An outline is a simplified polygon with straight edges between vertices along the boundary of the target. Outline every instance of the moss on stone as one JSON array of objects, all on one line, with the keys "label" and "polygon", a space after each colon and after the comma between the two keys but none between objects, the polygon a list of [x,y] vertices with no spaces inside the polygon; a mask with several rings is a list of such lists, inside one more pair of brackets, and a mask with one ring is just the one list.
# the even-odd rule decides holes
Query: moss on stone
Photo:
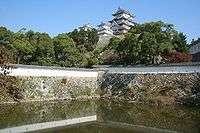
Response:
[{"label": "moss on stone", "polygon": [[1,102],[7,102],[18,101],[22,99],[23,99],[22,90],[23,89],[18,86],[18,85],[20,82],[17,77],[8,76],[2,75],[0,75],[0,98]]}]

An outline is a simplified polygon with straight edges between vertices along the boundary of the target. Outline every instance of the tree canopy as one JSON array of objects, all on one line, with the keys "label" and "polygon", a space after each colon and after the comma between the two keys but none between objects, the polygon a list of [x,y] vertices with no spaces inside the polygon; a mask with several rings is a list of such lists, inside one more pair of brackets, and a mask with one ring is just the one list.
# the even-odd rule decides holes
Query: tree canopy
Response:
[{"label": "tree canopy", "polygon": [[121,37],[117,36],[110,39],[110,42],[107,46],[99,48],[98,45],[99,37],[96,29],[90,29],[86,30],[82,29],[76,29],[71,32],[67,33],[63,33],[58,35],[54,37],[50,37],[47,33],[33,32],[35,31],[13,32],[9,31],[6,27],[0,27],[0,54],[1,64],[5,63],[4,59],[8,62],[24,64],[45,65],[53,65],[67,67],[90,67],[95,64],[150,64],[165,63],[186,61],[190,61],[191,57],[188,53],[188,47],[186,39],[186,35],[180,32],[176,31],[173,25],[159,21],[157,22],[152,22],[141,24],[136,24],[131,28],[129,32],[125,34]]},{"label": "tree canopy", "polygon": [[119,62],[125,64],[155,64],[160,62],[159,59],[162,55],[168,54],[175,51],[187,53],[188,52],[188,48],[187,44],[186,37],[183,33],[180,33],[175,30],[173,25],[164,23],[164,22],[159,21],[157,22],[153,22],[141,24],[137,24],[131,28],[131,30],[125,35],[123,39],[115,38],[111,39],[109,46],[108,44],[109,49],[114,49],[117,53],[120,59]]},{"label": "tree canopy", "polygon": [[88,52],[88,51],[90,52],[94,50],[95,46],[97,43],[99,39],[97,32],[97,30],[95,29],[87,30],[81,29],[79,30],[75,29],[75,30],[69,33],[69,37],[71,37],[74,41],[75,42],[77,47],[78,47],[80,51],[85,52],[85,51]]},{"label": "tree canopy", "polygon": [[60,34],[53,39],[55,54],[56,60],[58,65],[59,64],[61,66],[69,67],[70,66],[79,66],[81,65],[81,61],[82,57],[77,48],[75,45],[75,43],[72,38],[69,37],[68,34]]}]

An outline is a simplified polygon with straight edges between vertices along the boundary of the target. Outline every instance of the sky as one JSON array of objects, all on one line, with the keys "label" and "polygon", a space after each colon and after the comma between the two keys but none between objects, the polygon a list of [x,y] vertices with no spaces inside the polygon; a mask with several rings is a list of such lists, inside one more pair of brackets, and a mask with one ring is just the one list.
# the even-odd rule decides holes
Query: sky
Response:
[{"label": "sky", "polygon": [[60,33],[72,31],[74,29],[85,24],[91,24],[93,27],[99,24],[103,21],[108,21],[112,19],[112,15],[117,9],[119,7],[129,11],[135,15],[135,22],[139,23],[143,23],[153,21],[157,21],[161,20],[167,23],[174,24],[177,30],[186,34],[189,43],[192,39],[197,39],[200,35],[200,0],[0,0],[0,26],[4,26],[11,30],[16,32],[23,28],[30,30],[42,32],[46,32],[52,36],[55,36]]}]

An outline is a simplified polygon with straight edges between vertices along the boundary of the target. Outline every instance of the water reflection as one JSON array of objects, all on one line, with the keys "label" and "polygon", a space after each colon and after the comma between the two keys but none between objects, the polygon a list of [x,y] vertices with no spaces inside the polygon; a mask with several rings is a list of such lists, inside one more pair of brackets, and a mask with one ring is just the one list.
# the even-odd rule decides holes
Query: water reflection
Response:
[{"label": "water reflection", "polygon": [[[56,129],[52,130],[78,132],[79,128],[83,132],[91,133],[95,131],[100,133],[116,131],[128,131],[128,129],[120,128],[115,126],[109,127],[108,123],[115,123],[114,125],[120,124],[123,125],[129,124],[155,128],[164,129],[181,132],[192,132],[196,133],[200,132],[200,109],[194,108],[189,108],[177,106],[167,106],[163,107],[143,105],[139,104],[135,104],[124,102],[120,102],[109,100],[100,100],[96,101],[93,100],[83,101],[59,102],[42,102],[26,103],[7,105],[0,105],[0,129],[11,127],[36,123],[63,120],[72,118],[76,118],[94,115],[97,115],[98,122],[88,125],[80,126],[67,127],[60,129]],[[105,123],[108,124],[106,127]],[[51,132],[50,130],[47,132]]]},{"label": "water reflection", "polygon": [[169,106],[162,107],[145,105],[131,104],[126,102],[122,103],[124,102],[106,101],[108,102],[99,102],[98,105],[98,112],[99,120],[104,121],[110,121],[115,122],[126,123],[136,125],[141,125],[149,127],[153,127],[157,128],[166,129],[174,131],[185,132],[200,132],[200,109],[179,107]]},{"label": "water reflection", "polygon": [[92,101],[80,101],[82,102],[75,101],[71,101],[69,102],[40,102],[24,103],[16,104],[4,105],[0,105],[0,128],[4,128],[18,126],[30,124],[46,122],[63,120],[67,119],[76,118],[93,115],[97,114],[96,113],[96,106],[94,102]]}]

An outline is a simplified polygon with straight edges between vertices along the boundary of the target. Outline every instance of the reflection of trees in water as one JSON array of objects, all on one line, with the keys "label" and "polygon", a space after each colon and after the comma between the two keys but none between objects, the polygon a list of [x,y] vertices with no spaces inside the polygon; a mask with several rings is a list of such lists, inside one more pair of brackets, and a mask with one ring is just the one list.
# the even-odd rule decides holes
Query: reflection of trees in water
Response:
[{"label": "reflection of trees in water", "polygon": [[129,121],[133,121],[132,117],[130,117],[130,115],[126,112],[128,111],[128,107],[122,108],[122,104],[124,103],[119,103],[117,104],[111,101],[105,101],[107,102],[103,101],[104,102],[100,101],[99,101],[98,105],[97,114],[100,121],[115,121],[120,122]]},{"label": "reflection of trees in water", "polygon": [[6,127],[10,125],[11,126],[16,126],[29,124],[45,122],[61,120],[81,117],[93,115],[95,114],[94,102],[92,101],[77,101],[65,102],[61,101],[63,102],[42,102],[24,103],[8,105],[5,105],[1,106],[0,115],[0,128]]},{"label": "reflection of trees in water", "polygon": [[126,123],[136,125],[141,125],[149,127],[153,127],[166,129],[184,132],[188,131],[197,132],[200,128],[200,111],[199,109],[197,110],[193,108],[189,109],[187,108],[167,106],[163,107],[156,106],[152,106],[133,104],[122,103],[110,101],[102,101],[104,102],[99,102],[98,111],[98,118],[102,121],[109,121]]},{"label": "reflection of trees in water", "polygon": [[200,109],[168,106],[161,106],[163,107],[156,106],[152,106],[137,104],[130,103],[119,101],[107,100],[103,100],[95,101],[89,100],[87,101],[55,102],[42,102],[24,103],[8,105],[2,105],[0,112],[0,128],[4,128],[10,126],[16,126],[35,123],[39,123],[49,121],[55,121],[67,119],[71,118],[75,118],[93,115],[97,113],[98,121],[103,122],[109,121],[116,122],[126,123],[136,125],[141,125],[151,127],[161,128],[173,130],[183,132],[198,132],[200,129]]}]

